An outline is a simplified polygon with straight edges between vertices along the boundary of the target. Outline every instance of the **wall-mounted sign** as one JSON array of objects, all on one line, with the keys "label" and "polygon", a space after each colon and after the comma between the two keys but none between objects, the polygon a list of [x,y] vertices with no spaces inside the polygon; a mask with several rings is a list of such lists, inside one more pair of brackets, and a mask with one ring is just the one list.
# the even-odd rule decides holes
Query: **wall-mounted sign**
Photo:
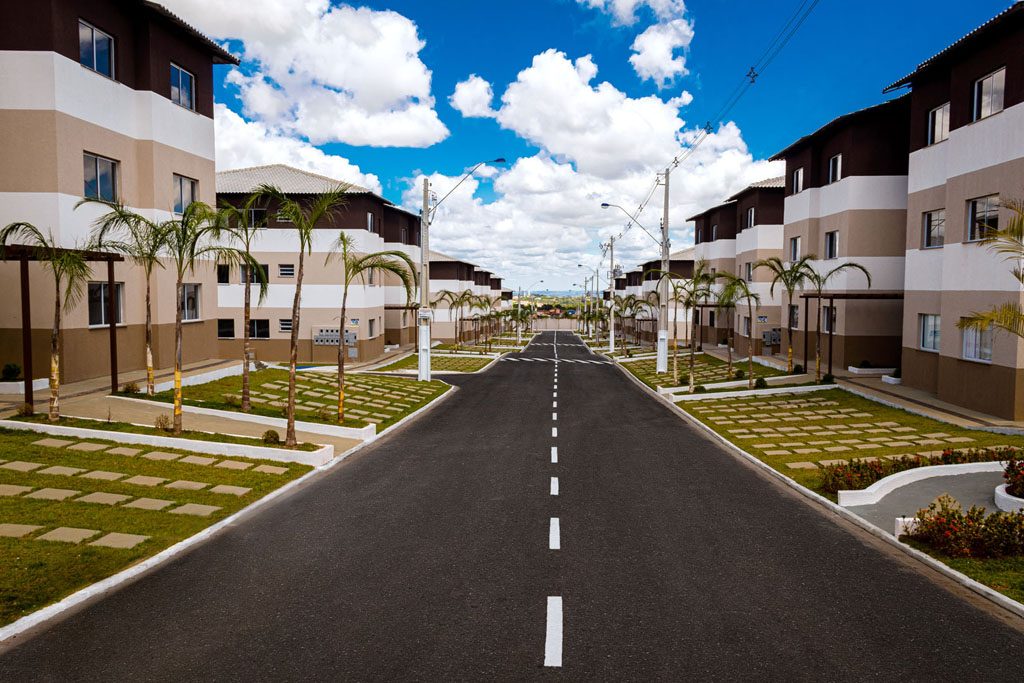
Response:
[{"label": "wall-mounted sign", "polygon": [[354,318],[350,320],[350,324],[353,325],[358,326],[361,320]]},{"label": "wall-mounted sign", "polygon": [[758,323],[766,323],[769,321],[768,320],[767,316],[758,316]]}]

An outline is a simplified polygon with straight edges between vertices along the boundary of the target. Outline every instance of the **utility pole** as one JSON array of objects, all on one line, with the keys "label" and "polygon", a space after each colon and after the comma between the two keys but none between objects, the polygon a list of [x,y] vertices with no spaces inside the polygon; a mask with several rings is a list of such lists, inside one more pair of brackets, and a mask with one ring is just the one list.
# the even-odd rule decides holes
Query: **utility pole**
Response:
[{"label": "utility pole", "polygon": [[419,347],[418,360],[418,381],[430,381],[431,377],[430,355],[431,337],[431,320],[429,290],[429,238],[428,234],[430,219],[429,194],[429,178],[423,177],[423,203],[421,221],[421,240],[420,305],[418,317],[419,321],[418,338]]},{"label": "utility pole", "polygon": [[521,333],[522,293],[521,284],[518,290],[516,313],[517,346],[521,345]]},{"label": "utility pole", "polygon": [[609,331],[609,349],[610,353],[615,353],[615,304],[614,300],[615,292],[615,286],[614,246],[615,238],[613,235],[609,241],[610,262],[609,279],[608,285],[610,306],[609,313],[610,322]]},{"label": "utility pole", "polygon": [[659,329],[658,331],[656,373],[668,373],[668,295],[669,251],[670,247],[669,238],[669,186],[670,166],[664,172],[664,202],[662,226],[662,261],[661,268],[663,272],[660,285]]}]

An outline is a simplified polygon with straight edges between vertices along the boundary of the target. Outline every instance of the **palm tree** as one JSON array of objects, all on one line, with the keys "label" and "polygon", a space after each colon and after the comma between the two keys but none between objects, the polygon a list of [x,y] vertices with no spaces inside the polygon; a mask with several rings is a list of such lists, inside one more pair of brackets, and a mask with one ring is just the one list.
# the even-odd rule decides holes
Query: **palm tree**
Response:
[{"label": "palm tree", "polygon": [[769,269],[772,274],[770,289],[770,295],[774,297],[774,289],[777,283],[781,283],[787,294],[787,304],[783,318],[787,341],[787,372],[792,373],[793,367],[792,331],[790,327],[789,311],[792,305],[795,291],[802,288],[809,272],[813,271],[809,263],[816,259],[816,255],[807,255],[786,265],[779,257],[773,257],[759,261],[754,265],[754,269],[765,268]]},{"label": "palm tree", "polygon": [[51,422],[59,419],[60,356],[62,351],[61,335],[62,308],[72,309],[81,298],[84,286],[90,276],[90,268],[82,251],[94,249],[95,245],[90,244],[72,249],[61,249],[50,231],[45,235],[35,226],[26,222],[14,222],[0,230],[0,258],[11,240],[21,240],[20,244],[33,250],[36,257],[51,274],[55,283],[54,319],[51,337],[51,368],[49,382],[50,396],[48,417]]},{"label": "palm tree", "polygon": [[[684,285],[686,296],[694,308],[709,295],[711,284],[714,280],[714,275],[710,272],[708,262],[702,258],[695,263],[692,276]],[[693,393],[695,388],[694,382],[695,366],[695,350],[697,343],[697,316],[693,315],[691,319],[691,329],[689,371],[689,393]]]},{"label": "palm tree", "polygon": [[618,312],[619,320],[619,328],[620,344],[625,355],[626,353],[625,328],[625,320],[628,314],[633,308],[635,304],[636,298],[632,293],[625,295],[615,295],[614,300],[615,304],[614,308]]},{"label": "palm tree", "polygon": [[726,280],[726,285],[715,291],[715,307],[720,317],[724,315],[727,322],[727,352],[728,364],[727,375],[731,381],[733,375],[732,353],[734,342],[734,328],[732,311],[735,307],[738,295],[737,289],[727,286],[734,276],[728,273],[718,273],[715,278]]},{"label": "palm tree", "polygon": [[[364,284],[375,272],[378,278],[388,274],[396,276],[401,282],[405,289],[407,303],[412,299],[417,280],[414,263],[408,255],[399,250],[389,250],[364,254],[360,254],[355,251],[355,239],[342,230],[333,245],[325,261],[325,265],[335,259],[340,260],[343,270],[343,290],[340,314],[341,327],[343,332],[347,315],[347,303],[350,285],[358,278]],[[339,423],[344,422],[344,368],[345,362],[344,343],[338,347],[338,391],[337,418]]]},{"label": "palm tree", "polygon": [[[290,337],[289,382],[287,409],[286,446],[296,446],[295,425],[295,388],[302,280],[304,273],[304,254],[312,252],[314,230],[321,221],[333,224],[335,212],[346,204],[349,185],[341,184],[319,194],[310,202],[301,202],[290,198],[273,185],[263,184],[257,189],[257,195],[264,199],[277,201],[278,213],[286,218],[292,224],[299,242],[298,261],[292,310],[292,323]],[[342,319],[339,347],[344,347],[344,323]]]},{"label": "palm tree", "polygon": [[[735,302],[741,300],[747,303],[749,313],[750,327],[748,334],[748,389],[752,390],[754,386],[753,349],[753,333],[755,317],[755,306],[760,306],[760,295],[750,289],[750,284],[744,278],[728,274],[721,274],[727,280],[722,293],[729,292],[725,297]],[[731,364],[730,366],[730,379],[731,375]]]},{"label": "palm tree", "polygon": [[820,369],[821,361],[821,324],[822,292],[832,278],[839,273],[848,269],[853,269],[861,271],[867,279],[868,288],[872,287],[870,273],[863,265],[853,262],[848,262],[839,265],[824,273],[820,273],[814,269],[810,269],[806,276],[806,280],[816,292],[816,366],[815,379],[816,383],[820,383],[821,377]]},{"label": "palm tree", "polygon": [[127,256],[136,265],[142,268],[146,279],[145,306],[146,312],[145,335],[145,353],[147,373],[147,394],[152,396],[155,392],[152,338],[151,276],[155,267],[164,267],[160,257],[165,247],[168,231],[174,228],[169,222],[159,222],[150,220],[119,203],[113,203],[98,199],[86,198],[76,204],[76,209],[86,203],[98,203],[110,208],[108,212],[95,221],[94,238],[97,249],[121,253]]},{"label": "palm tree", "polygon": [[454,311],[455,319],[455,352],[459,351],[461,335],[462,311],[464,307],[469,306],[475,297],[471,290],[467,289],[460,292],[456,292],[449,290],[441,290],[434,299],[434,305],[443,302],[447,303],[450,311]]},{"label": "palm tree", "polygon": [[673,307],[674,314],[673,319],[673,379],[674,385],[678,385],[678,308],[681,303],[684,307],[684,311],[689,309],[690,301],[682,278],[672,273],[657,269],[648,272],[658,274],[658,285],[662,279],[666,279],[670,287],[669,302]]},{"label": "palm tree", "polygon": [[[991,231],[983,236],[983,240],[991,250],[998,254],[1004,255],[1007,261],[1017,261],[1010,273],[1024,286],[1024,227],[1024,202],[1016,201],[1008,201],[1003,205],[1011,210],[1014,214],[1002,230]],[[1015,336],[1024,338],[1024,309],[1017,300],[995,305],[987,311],[976,312],[958,321],[957,325],[960,329],[982,331],[992,327]]]}]

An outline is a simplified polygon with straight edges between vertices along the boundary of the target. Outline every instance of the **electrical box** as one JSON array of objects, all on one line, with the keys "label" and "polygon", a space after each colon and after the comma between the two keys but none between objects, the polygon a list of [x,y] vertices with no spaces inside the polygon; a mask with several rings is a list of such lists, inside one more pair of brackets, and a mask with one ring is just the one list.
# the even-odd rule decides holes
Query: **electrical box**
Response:
[{"label": "electrical box", "polygon": [[357,342],[357,333],[355,332],[345,331],[344,334],[345,346],[356,346]]},{"label": "electrical box", "polygon": [[762,332],[762,343],[766,346],[776,346],[781,345],[781,328],[775,328]]},{"label": "electrical box", "polygon": [[356,348],[349,348],[348,351],[348,358],[351,359],[358,359],[358,349]]},{"label": "electrical box", "polygon": [[325,346],[336,346],[340,344],[340,328],[319,328],[313,337],[313,341],[314,345]]}]

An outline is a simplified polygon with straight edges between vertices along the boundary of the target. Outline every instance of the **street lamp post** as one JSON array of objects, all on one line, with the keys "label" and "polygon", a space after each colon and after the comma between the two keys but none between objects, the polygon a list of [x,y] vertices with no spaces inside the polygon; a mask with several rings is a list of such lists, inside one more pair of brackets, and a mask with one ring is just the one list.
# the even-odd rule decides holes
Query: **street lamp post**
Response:
[{"label": "street lamp post", "polygon": [[418,316],[419,325],[418,330],[418,381],[431,381],[430,356],[431,334],[431,321],[429,283],[429,226],[437,209],[444,200],[481,166],[487,163],[505,163],[504,157],[490,161],[480,162],[464,175],[454,187],[431,208],[430,203],[430,185],[428,176],[423,178],[423,205],[421,217],[421,233],[420,246],[421,250],[420,291],[420,308]]},{"label": "street lamp post", "polygon": [[608,244],[610,253],[609,276],[608,280],[609,296],[609,353],[615,354],[615,290],[614,286],[615,280],[614,247],[615,238],[613,235],[609,240]]},{"label": "street lamp post", "polygon": [[[517,302],[517,312],[521,317],[522,309],[522,287],[520,286],[518,291]],[[517,321],[517,345],[521,344],[521,321]],[[532,287],[536,285],[544,282],[543,278],[532,284],[527,288],[528,294],[532,291]]]}]

